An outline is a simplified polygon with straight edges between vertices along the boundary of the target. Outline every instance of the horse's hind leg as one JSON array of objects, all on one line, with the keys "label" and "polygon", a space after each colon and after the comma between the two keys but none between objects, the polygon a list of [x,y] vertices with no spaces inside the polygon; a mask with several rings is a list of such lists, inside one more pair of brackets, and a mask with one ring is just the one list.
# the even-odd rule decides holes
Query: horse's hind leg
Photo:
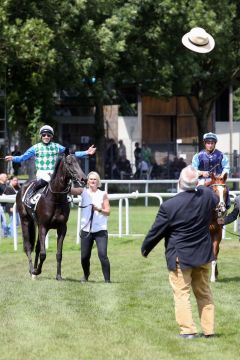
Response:
[{"label": "horse's hind leg", "polygon": [[29,219],[21,219],[21,223],[22,231],[23,238],[24,250],[28,258],[29,264],[29,272],[31,275],[33,271],[33,267],[31,254],[34,248],[35,240],[35,226],[33,221]]},{"label": "horse's hind leg", "polygon": [[61,272],[62,254],[63,242],[66,234],[67,228],[66,224],[59,229],[57,229],[57,233],[58,237],[57,242],[57,252],[56,256],[57,264],[57,271],[56,280],[62,280]]}]

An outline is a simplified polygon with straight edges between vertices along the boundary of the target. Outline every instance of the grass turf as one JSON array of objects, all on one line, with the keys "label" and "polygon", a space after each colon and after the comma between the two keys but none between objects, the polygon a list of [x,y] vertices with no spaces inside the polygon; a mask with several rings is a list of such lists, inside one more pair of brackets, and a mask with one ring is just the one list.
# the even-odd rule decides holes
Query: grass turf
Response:
[{"label": "grass turf", "polygon": [[[238,267],[238,260],[240,253],[240,245],[237,238],[222,241],[219,259],[220,280],[212,286],[216,307],[216,338],[210,339],[201,338],[192,340],[177,339],[178,328],[175,322],[173,300],[166,267],[163,242],[158,245],[146,260],[140,256],[140,248],[144,236],[136,237],[132,236],[120,238],[111,235],[108,248],[111,265],[112,284],[104,284],[96,249],[94,246],[91,261],[91,274],[89,283],[80,284],[79,280],[82,274],[80,259],[79,247],[76,243],[76,211],[72,209],[68,232],[64,244],[62,270],[63,282],[55,281],[56,269],[55,253],[56,249],[55,233],[50,233],[50,244],[47,254],[47,258],[43,266],[43,272],[35,282],[31,280],[27,271],[27,259],[22,250],[21,241],[17,253],[13,249],[13,245],[10,239],[1,239],[0,248],[0,334],[1,344],[0,359],[23,360],[48,359],[52,360],[107,359],[189,359],[198,360],[208,357],[223,359],[239,359],[239,326],[240,318],[238,307],[240,300],[239,289],[240,277]],[[155,218],[157,207],[136,207],[130,207],[130,233],[145,234]],[[116,233],[118,228],[118,209],[112,206],[112,213],[109,220],[109,233]],[[192,297],[194,317],[200,331],[196,305]],[[227,228],[232,231],[232,224]]]}]

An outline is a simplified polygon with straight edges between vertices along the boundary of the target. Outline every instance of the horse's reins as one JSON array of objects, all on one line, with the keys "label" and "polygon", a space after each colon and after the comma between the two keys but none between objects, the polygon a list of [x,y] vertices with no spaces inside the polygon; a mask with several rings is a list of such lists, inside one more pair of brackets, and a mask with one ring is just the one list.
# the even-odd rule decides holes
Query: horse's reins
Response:
[{"label": "horse's reins", "polygon": [[213,184],[209,185],[209,187],[218,186],[219,186],[225,187],[227,185],[225,184]]},{"label": "horse's reins", "polygon": [[217,163],[212,169],[207,172],[212,173],[213,173],[213,171],[216,167],[220,165],[220,163]]},{"label": "horse's reins", "polygon": [[89,235],[91,231],[92,227],[93,218],[94,214],[94,206],[92,203],[84,206],[79,205],[79,208],[88,208],[86,207],[91,206],[91,214],[89,219],[87,223],[82,229],[82,230],[90,224],[90,226],[88,234]]},{"label": "horse's reins", "polygon": [[[240,234],[235,233],[230,231],[225,228],[225,231],[230,234],[238,237],[238,238],[240,242]],[[209,187],[217,186],[221,186],[226,187],[226,184],[212,184],[208,186],[211,186]],[[211,169],[212,170],[208,172],[211,173],[212,173],[215,168],[219,165],[221,164],[217,164]]]},{"label": "horse's reins", "polygon": [[[238,237],[238,238],[240,242],[240,234],[235,233],[230,231],[225,228],[225,231],[230,234]],[[221,186],[226,187],[226,184],[211,184],[210,187],[217,186]]]},{"label": "horse's reins", "polygon": [[51,193],[54,194],[64,194],[69,193],[70,189],[71,189],[71,185],[69,184],[67,187],[67,188],[60,192],[54,191],[52,190],[50,182],[49,181],[48,187]]}]

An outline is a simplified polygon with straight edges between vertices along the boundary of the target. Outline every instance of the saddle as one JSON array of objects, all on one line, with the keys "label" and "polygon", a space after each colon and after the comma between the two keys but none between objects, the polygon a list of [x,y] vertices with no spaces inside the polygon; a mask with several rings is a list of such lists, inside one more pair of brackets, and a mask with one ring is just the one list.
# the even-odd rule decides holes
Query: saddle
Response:
[{"label": "saddle", "polygon": [[34,212],[36,209],[38,202],[45,191],[47,187],[48,186],[45,186],[35,191],[32,191],[32,186],[33,188],[34,183],[31,183],[28,187],[25,192],[22,200],[25,205]]}]

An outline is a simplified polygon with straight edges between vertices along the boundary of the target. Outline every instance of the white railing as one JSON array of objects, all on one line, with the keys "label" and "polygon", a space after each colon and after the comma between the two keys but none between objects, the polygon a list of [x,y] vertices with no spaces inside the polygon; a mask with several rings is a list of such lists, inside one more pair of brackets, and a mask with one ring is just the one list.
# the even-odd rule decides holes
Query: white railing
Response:
[{"label": "white railing", "polygon": [[[112,235],[116,235],[119,237],[126,235],[130,235],[129,226],[129,199],[131,198],[136,199],[142,197],[153,197],[159,199],[159,205],[161,205],[163,199],[161,194],[153,193],[146,193],[148,194],[139,193],[137,191],[130,194],[109,194],[109,200],[114,201],[119,200],[119,222],[118,227],[119,231],[118,234],[110,234]],[[2,195],[0,198],[0,203],[13,203],[13,232],[14,250],[17,250],[18,243],[17,236],[17,216],[15,198],[17,197],[14,195]],[[76,243],[79,244],[80,242],[81,214],[81,209],[79,205],[78,207],[77,222],[77,226]],[[123,199],[125,202],[125,220],[126,230],[125,234],[123,234],[123,219],[122,215],[123,211]],[[73,198],[73,203],[81,205],[81,196],[76,197],[78,198]],[[48,243],[49,239],[47,234],[45,244],[48,249]],[[175,194],[169,194],[172,196]]]},{"label": "white railing", "polygon": [[[122,194],[110,194],[108,195],[109,201],[114,201],[118,200],[119,201],[118,222],[118,234],[109,234],[112,235],[116,235],[121,238],[123,235],[127,235],[126,236],[130,235],[129,226],[129,199],[135,199],[143,197],[153,197],[158,199],[159,200],[159,204],[160,206],[163,201],[161,194],[155,193],[147,193],[147,194],[136,191],[129,194],[126,193]],[[81,217],[81,196],[78,196],[78,198],[73,200],[75,204],[76,203],[79,203],[77,221],[77,239],[76,243],[78,244],[80,243],[80,239]],[[123,234],[123,200],[125,203],[125,223],[126,229],[125,234]],[[173,193],[172,196],[174,195]]]},{"label": "white railing", "polygon": [[[149,197],[154,197],[159,199],[160,206],[164,198],[169,198],[175,196],[177,192],[161,193],[148,193],[149,184],[177,184],[178,180],[101,180],[105,185],[105,190],[108,191],[108,184],[145,184],[145,193],[138,193],[138,191],[130,193],[114,194],[109,194],[110,201],[119,201],[119,209],[118,230],[118,234],[114,234],[120,237],[130,234],[129,227],[129,198],[145,198],[145,206],[149,205],[147,201]],[[13,230],[14,250],[17,250],[17,219],[15,199],[17,197],[14,195],[0,195],[0,203],[13,203]],[[78,207],[77,224],[77,234],[76,239],[78,244],[80,241],[80,229],[81,209],[82,208]],[[125,203],[125,234],[123,234],[123,218],[122,214],[123,210],[123,200]],[[240,194],[240,190],[234,190],[230,191],[231,199],[233,201],[235,197]],[[81,203],[81,196],[73,199],[74,203]],[[233,178],[228,180],[228,182],[240,182],[240,179]],[[234,231],[236,231],[238,224],[237,219],[234,224]],[[48,247],[48,235],[46,238],[46,247]],[[223,238],[225,238],[225,228],[223,234]],[[0,234],[1,237],[1,231]]]},{"label": "white railing", "polygon": [[[172,197],[171,193],[175,194],[177,191],[177,186],[178,180],[176,179],[153,180],[139,180],[135,179],[127,180],[118,180],[104,179],[106,180],[101,180],[102,184],[104,184],[104,188],[108,193],[108,185],[111,184],[120,184],[118,185],[124,184],[129,186],[129,191],[132,184],[140,184],[144,185],[144,192],[145,194],[149,193],[149,185],[156,184],[167,184],[171,185],[171,192],[167,193],[161,193],[166,195],[163,196],[166,197]],[[240,183],[240,178],[229,178],[226,183]],[[233,194],[238,195],[240,194],[240,190],[233,190],[229,193],[235,193]],[[145,206],[148,206],[148,198],[146,195],[145,200]]]}]

